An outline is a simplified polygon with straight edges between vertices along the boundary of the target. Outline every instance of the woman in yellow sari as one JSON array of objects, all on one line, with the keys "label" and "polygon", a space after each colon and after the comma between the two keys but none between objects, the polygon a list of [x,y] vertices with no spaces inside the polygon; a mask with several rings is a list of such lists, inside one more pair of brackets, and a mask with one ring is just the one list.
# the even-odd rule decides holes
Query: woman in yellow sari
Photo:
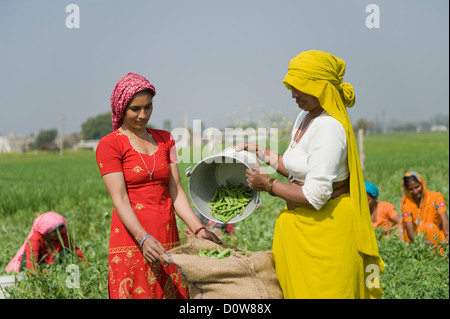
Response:
[{"label": "woman in yellow sari", "polygon": [[261,160],[271,165],[290,180],[289,185],[274,179],[260,170],[247,170],[247,181],[251,188],[278,196],[286,200],[286,206],[279,215],[274,229],[273,249],[276,271],[285,298],[381,298],[382,292],[379,276],[385,268],[380,256],[371,220],[355,138],[346,108],[354,105],[355,99],[352,85],[342,82],[345,71],[345,62],[329,53],[313,50],[303,52],[290,61],[288,72],[283,82],[291,92],[301,111],[294,125],[291,142],[283,156],[262,146],[246,143],[237,147],[255,152]]}]

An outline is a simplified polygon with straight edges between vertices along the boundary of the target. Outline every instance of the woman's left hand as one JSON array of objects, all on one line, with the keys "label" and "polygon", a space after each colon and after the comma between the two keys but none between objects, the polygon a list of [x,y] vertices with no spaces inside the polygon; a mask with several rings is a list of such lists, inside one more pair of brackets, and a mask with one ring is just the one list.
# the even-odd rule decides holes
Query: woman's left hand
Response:
[{"label": "woman's left hand", "polygon": [[246,170],[247,183],[250,188],[257,191],[266,191],[267,184],[268,184],[270,180],[270,176],[261,168],[258,168],[254,167]]},{"label": "woman's left hand", "polygon": [[217,244],[221,244],[222,242],[217,236],[215,233],[210,231],[206,229],[202,229],[198,234],[199,237],[205,239],[210,240]]}]

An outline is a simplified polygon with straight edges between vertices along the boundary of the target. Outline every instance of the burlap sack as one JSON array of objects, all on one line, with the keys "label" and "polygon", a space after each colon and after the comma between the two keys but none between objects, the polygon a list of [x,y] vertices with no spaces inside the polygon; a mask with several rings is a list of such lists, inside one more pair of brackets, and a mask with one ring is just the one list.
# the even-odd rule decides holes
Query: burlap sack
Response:
[{"label": "burlap sack", "polygon": [[194,299],[279,299],[283,298],[283,294],[280,288],[274,267],[274,259],[271,251],[249,253],[245,255],[240,255],[233,251],[232,256],[221,259],[212,258],[198,255],[200,248],[211,250],[215,249],[219,246],[222,250],[228,248],[232,248],[238,251],[243,251],[242,249],[232,246],[224,244],[218,245],[211,241],[202,239],[195,236],[189,236],[186,244],[180,246],[168,251],[163,257],[164,261],[176,265],[184,282],[190,286],[190,297]]}]

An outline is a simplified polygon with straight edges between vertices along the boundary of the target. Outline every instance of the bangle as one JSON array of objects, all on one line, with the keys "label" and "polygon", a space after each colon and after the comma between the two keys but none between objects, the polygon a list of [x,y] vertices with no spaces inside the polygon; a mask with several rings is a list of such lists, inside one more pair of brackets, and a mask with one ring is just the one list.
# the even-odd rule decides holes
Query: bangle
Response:
[{"label": "bangle", "polygon": [[272,191],[273,184],[275,180],[274,178],[271,178],[268,183],[266,187],[266,191],[271,195],[274,196],[274,193]]},{"label": "bangle", "polygon": [[207,230],[206,229],[206,227],[202,227],[198,228],[197,230],[195,230],[194,234],[197,235],[198,235],[199,232],[203,229]]},{"label": "bangle", "polygon": [[147,238],[152,237],[150,236],[152,235],[148,234],[146,235],[142,238],[140,242],[140,243],[141,248],[144,242]]}]

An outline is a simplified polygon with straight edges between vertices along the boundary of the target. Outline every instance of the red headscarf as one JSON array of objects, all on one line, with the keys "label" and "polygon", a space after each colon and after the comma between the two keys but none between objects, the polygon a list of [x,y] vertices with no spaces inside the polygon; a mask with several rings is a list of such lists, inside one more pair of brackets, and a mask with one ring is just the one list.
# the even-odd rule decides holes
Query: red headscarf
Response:
[{"label": "red headscarf", "polygon": [[120,79],[112,93],[110,101],[111,101],[112,119],[113,130],[117,130],[122,124],[124,111],[127,106],[129,102],[135,94],[146,89],[151,90],[153,97],[156,93],[154,86],[144,77],[140,75],[132,73],[129,73]]}]

